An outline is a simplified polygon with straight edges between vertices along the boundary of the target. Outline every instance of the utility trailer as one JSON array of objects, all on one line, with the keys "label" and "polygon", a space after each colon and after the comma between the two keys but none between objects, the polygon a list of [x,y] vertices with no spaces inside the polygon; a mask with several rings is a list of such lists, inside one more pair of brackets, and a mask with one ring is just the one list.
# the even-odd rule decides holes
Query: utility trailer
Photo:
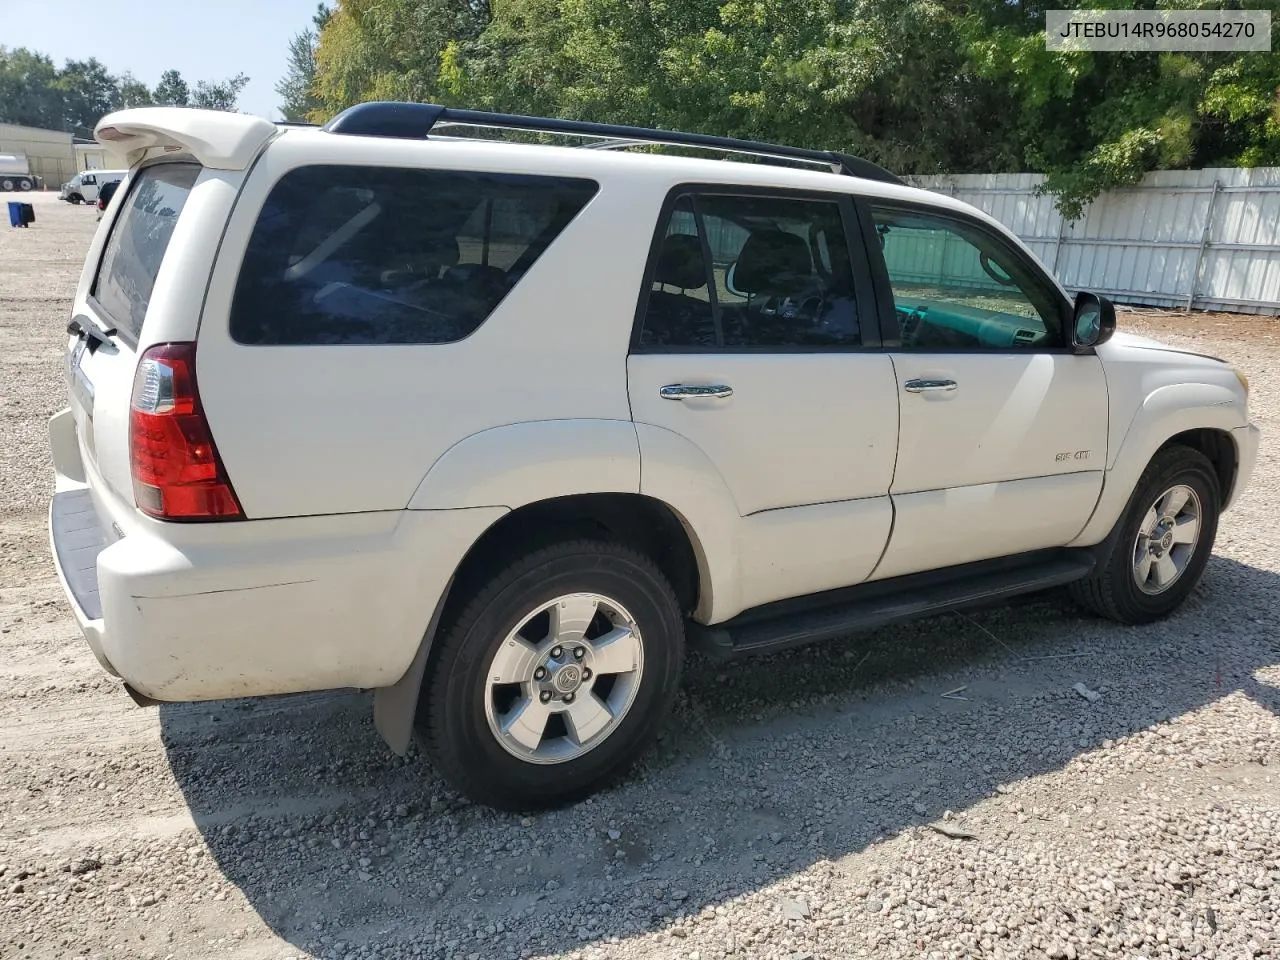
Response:
[{"label": "utility trailer", "polygon": [[29,161],[25,154],[0,154],[0,192],[28,192],[38,188],[41,179],[31,171]]}]

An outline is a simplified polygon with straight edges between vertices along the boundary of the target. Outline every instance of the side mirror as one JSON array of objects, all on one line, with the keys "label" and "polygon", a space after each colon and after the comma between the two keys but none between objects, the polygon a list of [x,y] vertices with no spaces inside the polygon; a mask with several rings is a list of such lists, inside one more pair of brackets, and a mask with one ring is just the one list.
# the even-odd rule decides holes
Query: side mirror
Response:
[{"label": "side mirror", "polygon": [[1114,306],[1107,298],[1088,292],[1079,292],[1076,297],[1072,332],[1072,345],[1077,348],[1091,348],[1105,343],[1115,331],[1116,319]]}]

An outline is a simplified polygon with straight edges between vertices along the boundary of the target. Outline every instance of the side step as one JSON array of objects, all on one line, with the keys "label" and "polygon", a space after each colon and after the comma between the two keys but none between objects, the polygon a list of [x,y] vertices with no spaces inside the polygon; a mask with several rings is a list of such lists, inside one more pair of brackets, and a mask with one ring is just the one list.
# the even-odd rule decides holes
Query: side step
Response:
[{"label": "side step", "polygon": [[709,627],[690,621],[685,624],[690,644],[714,657],[721,658],[769,652],[974,606],[1004,601],[1017,596],[1059,586],[1088,576],[1096,566],[1093,550],[1063,548],[1013,556],[867,583],[814,595],[778,601],[749,610],[725,622]]}]

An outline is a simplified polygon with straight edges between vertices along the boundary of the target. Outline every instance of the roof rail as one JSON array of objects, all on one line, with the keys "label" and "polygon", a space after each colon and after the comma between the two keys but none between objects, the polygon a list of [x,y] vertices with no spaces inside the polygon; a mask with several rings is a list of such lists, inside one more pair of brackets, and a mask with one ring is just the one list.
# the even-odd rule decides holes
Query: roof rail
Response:
[{"label": "roof rail", "polygon": [[555,118],[545,118],[462,109],[422,103],[375,101],[354,105],[334,117],[321,129],[336,134],[425,139],[436,129],[455,126],[485,127],[598,138],[603,142],[586,145],[594,148],[611,149],[653,144],[681,146],[820,164],[840,174],[903,185],[904,181],[879,165],[858,157],[833,151],[816,150],[720,136]]}]

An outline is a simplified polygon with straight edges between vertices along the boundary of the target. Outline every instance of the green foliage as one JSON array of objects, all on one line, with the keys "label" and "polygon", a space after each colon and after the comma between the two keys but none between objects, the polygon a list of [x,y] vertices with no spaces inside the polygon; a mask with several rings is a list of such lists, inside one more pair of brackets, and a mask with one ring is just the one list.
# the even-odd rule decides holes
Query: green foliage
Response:
[{"label": "green foliage", "polygon": [[112,110],[118,100],[119,94],[116,79],[109,74],[104,65],[92,58],[86,61],[67,61],[55,82],[55,86],[62,94],[64,128],[69,128],[73,135],[83,138],[91,138],[93,128],[99,118]]},{"label": "green foliage", "polygon": [[0,46],[0,121],[36,127],[61,129],[63,120],[63,94],[57,87],[58,71],[50,57],[21,48],[10,50]]},{"label": "green foliage", "polygon": [[[1152,169],[1192,166],[1280,163],[1280,56],[1269,53],[1061,53],[1046,51],[1044,25],[1047,8],[1131,8],[1127,0],[551,0],[338,0],[319,30],[307,115],[318,122],[361,100],[399,98],[517,112],[685,129],[856,152],[902,173],[1041,171],[1064,212],[1075,217],[1102,190],[1135,182]],[[1145,0],[1144,7],[1220,7],[1205,0]],[[1280,31],[1280,0],[1249,0],[1273,11],[1273,30]]]},{"label": "green foliage", "polygon": [[186,107],[190,102],[190,91],[187,83],[179,72],[174,69],[169,69],[163,73],[159,82],[153,93],[154,102],[159,105],[164,105]]},{"label": "green foliage", "polygon": [[117,88],[116,107],[121,108],[128,108],[153,105],[154,101],[152,93],[145,84],[138,80],[130,72],[126,72],[117,78],[116,83]]},{"label": "green foliage", "polygon": [[316,70],[316,50],[319,32],[324,28],[334,11],[326,3],[319,3],[312,19],[312,27],[305,29],[292,37],[289,43],[286,74],[275,86],[275,91],[282,99],[280,111],[287,122],[306,122],[311,114],[322,105],[314,93]]},{"label": "green foliage", "polygon": [[311,118],[321,121],[349,104],[371,99],[439,100],[441,89],[438,78],[443,56],[451,41],[474,40],[490,21],[488,3],[480,0],[340,0],[321,31],[315,54],[315,80],[313,92],[319,103]]},{"label": "green foliage", "polygon": [[68,60],[60,70],[49,57],[22,48],[10,50],[0,46],[0,121],[65,131],[82,138],[91,138],[94,127],[103,115],[118,109],[148,105],[199,106],[214,109],[235,110],[239,94],[249,79],[242,74],[219,82],[200,81],[193,94],[177,69],[165,71],[155,89],[151,91],[129,72],[113,77],[96,57],[83,61]]},{"label": "green foliage", "polygon": [[234,112],[237,106],[239,95],[249,81],[249,76],[241,73],[222,81],[198,81],[191,97],[191,106],[198,108]]},{"label": "green foliage", "polygon": [[[1010,26],[987,31],[980,15],[968,16],[968,50],[983,75],[1007,85],[1011,121],[1003,135],[1027,145],[1022,155],[1026,168],[1046,172],[1045,190],[1057,196],[1059,208],[1069,217],[1078,217],[1090,201],[1105,189],[1137,183],[1149,170],[1209,166],[1249,166],[1279,162],[1280,58],[1273,53],[1183,52],[1143,53],[1050,53],[1044,49],[1044,34]],[[1280,0],[1253,0],[1246,6],[1272,10],[1273,49],[1280,50]],[[1223,4],[1181,0],[1160,0],[1140,6],[1166,8],[1219,8]],[[1127,8],[1134,4],[1117,0],[1062,3],[1060,7]],[[1044,29],[1042,9],[1036,15],[1036,32]]]}]

